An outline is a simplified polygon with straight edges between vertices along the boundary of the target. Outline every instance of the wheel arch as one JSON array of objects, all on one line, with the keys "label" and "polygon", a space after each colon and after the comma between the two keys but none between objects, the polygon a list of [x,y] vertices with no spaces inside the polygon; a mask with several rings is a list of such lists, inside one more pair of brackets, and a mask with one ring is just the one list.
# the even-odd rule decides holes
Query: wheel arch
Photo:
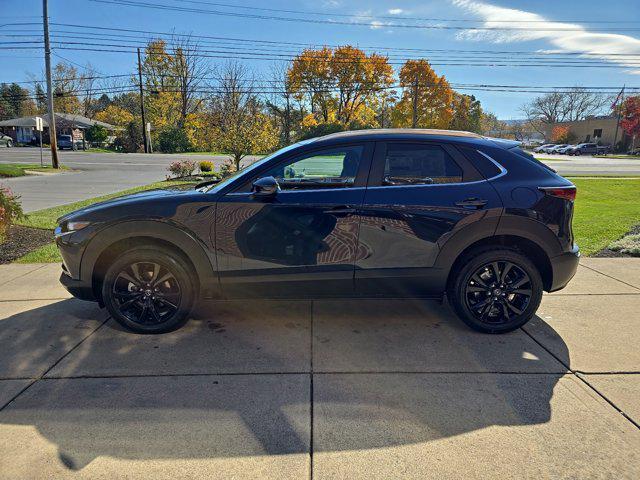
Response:
[{"label": "wheel arch", "polygon": [[465,262],[465,258],[475,250],[481,250],[493,247],[504,247],[511,248],[518,251],[531,260],[538,269],[542,279],[544,290],[547,291],[551,288],[553,281],[553,271],[549,255],[539,244],[527,238],[518,235],[510,234],[503,234],[484,238],[477,240],[466,246],[463,250],[459,252],[449,269],[446,285],[447,291],[451,288],[456,274],[459,269]]},{"label": "wheel arch", "polygon": [[203,246],[190,234],[172,225],[157,221],[131,221],[117,224],[100,231],[88,244],[82,257],[80,277],[84,280],[91,283],[93,291],[97,298],[101,297],[100,285],[110,261],[123,252],[135,247],[145,245],[156,245],[173,250],[184,259],[193,271],[198,291],[204,286],[210,284],[215,278],[215,273],[211,260],[207,255]]}]

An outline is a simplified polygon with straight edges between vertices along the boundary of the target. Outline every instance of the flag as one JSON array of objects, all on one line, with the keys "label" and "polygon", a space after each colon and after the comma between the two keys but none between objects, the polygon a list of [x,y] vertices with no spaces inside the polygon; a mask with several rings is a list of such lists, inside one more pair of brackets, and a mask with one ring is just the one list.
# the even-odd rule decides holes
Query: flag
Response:
[{"label": "flag", "polygon": [[611,106],[611,110],[615,110],[618,103],[624,93],[625,86],[623,86],[621,90],[618,94],[615,100]]}]

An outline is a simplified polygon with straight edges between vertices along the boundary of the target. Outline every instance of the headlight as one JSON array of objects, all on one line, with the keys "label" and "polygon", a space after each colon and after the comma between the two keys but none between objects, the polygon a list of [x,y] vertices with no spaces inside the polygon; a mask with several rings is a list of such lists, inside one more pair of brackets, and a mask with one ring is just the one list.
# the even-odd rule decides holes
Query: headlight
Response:
[{"label": "headlight", "polygon": [[77,221],[75,222],[67,222],[67,226],[66,230],[69,232],[80,230],[90,225],[90,222],[86,221]]},{"label": "headlight", "polygon": [[91,222],[85,221],[72,221],[68,222],[64,222],[56,228],[54,233],[56,237],[77,231],[89,226]]}]

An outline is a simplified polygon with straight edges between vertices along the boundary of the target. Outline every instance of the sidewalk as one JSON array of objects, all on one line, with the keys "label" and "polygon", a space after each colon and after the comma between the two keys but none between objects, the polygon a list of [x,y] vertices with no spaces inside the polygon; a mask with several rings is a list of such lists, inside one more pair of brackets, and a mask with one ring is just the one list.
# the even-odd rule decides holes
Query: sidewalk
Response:
[{"label": "sidewalk", "polygon": [[584,259],[573,282],[563,291],[545,296],[536,318],[520,330],[502,336],[483,335],[467,329],[444,305],[416,300],[293,301],[215,302],[204,307],[212,313],[191,321],[181,330],[157,337],[126,333],[94,304],[71,299],[57,281],[59,265],[2,265],[0,274],[0,478],[351,478],[640,478],[640,454],[640,259]]}]

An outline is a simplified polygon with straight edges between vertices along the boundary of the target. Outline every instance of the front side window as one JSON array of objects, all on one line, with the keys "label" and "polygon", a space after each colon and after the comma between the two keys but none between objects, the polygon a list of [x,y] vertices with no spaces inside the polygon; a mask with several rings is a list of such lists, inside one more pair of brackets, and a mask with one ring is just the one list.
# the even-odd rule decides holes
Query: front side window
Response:
[{"label": "front side window", "polygon": [[346,146],[311,152],[300,156],[291,161],[277,166],[265,173],[264,176],[274,176],[283,190],[321,188],[344,188],[353,187],[363,154],[363,146]]},{"label": "front side window", "polygon": [[391,186],[398,185],[438,184],[445,183],[457,183],[462,182],[462,169],[441,146],[436,145],[406,144],[388,144],[385,162],[383,185]]}]

